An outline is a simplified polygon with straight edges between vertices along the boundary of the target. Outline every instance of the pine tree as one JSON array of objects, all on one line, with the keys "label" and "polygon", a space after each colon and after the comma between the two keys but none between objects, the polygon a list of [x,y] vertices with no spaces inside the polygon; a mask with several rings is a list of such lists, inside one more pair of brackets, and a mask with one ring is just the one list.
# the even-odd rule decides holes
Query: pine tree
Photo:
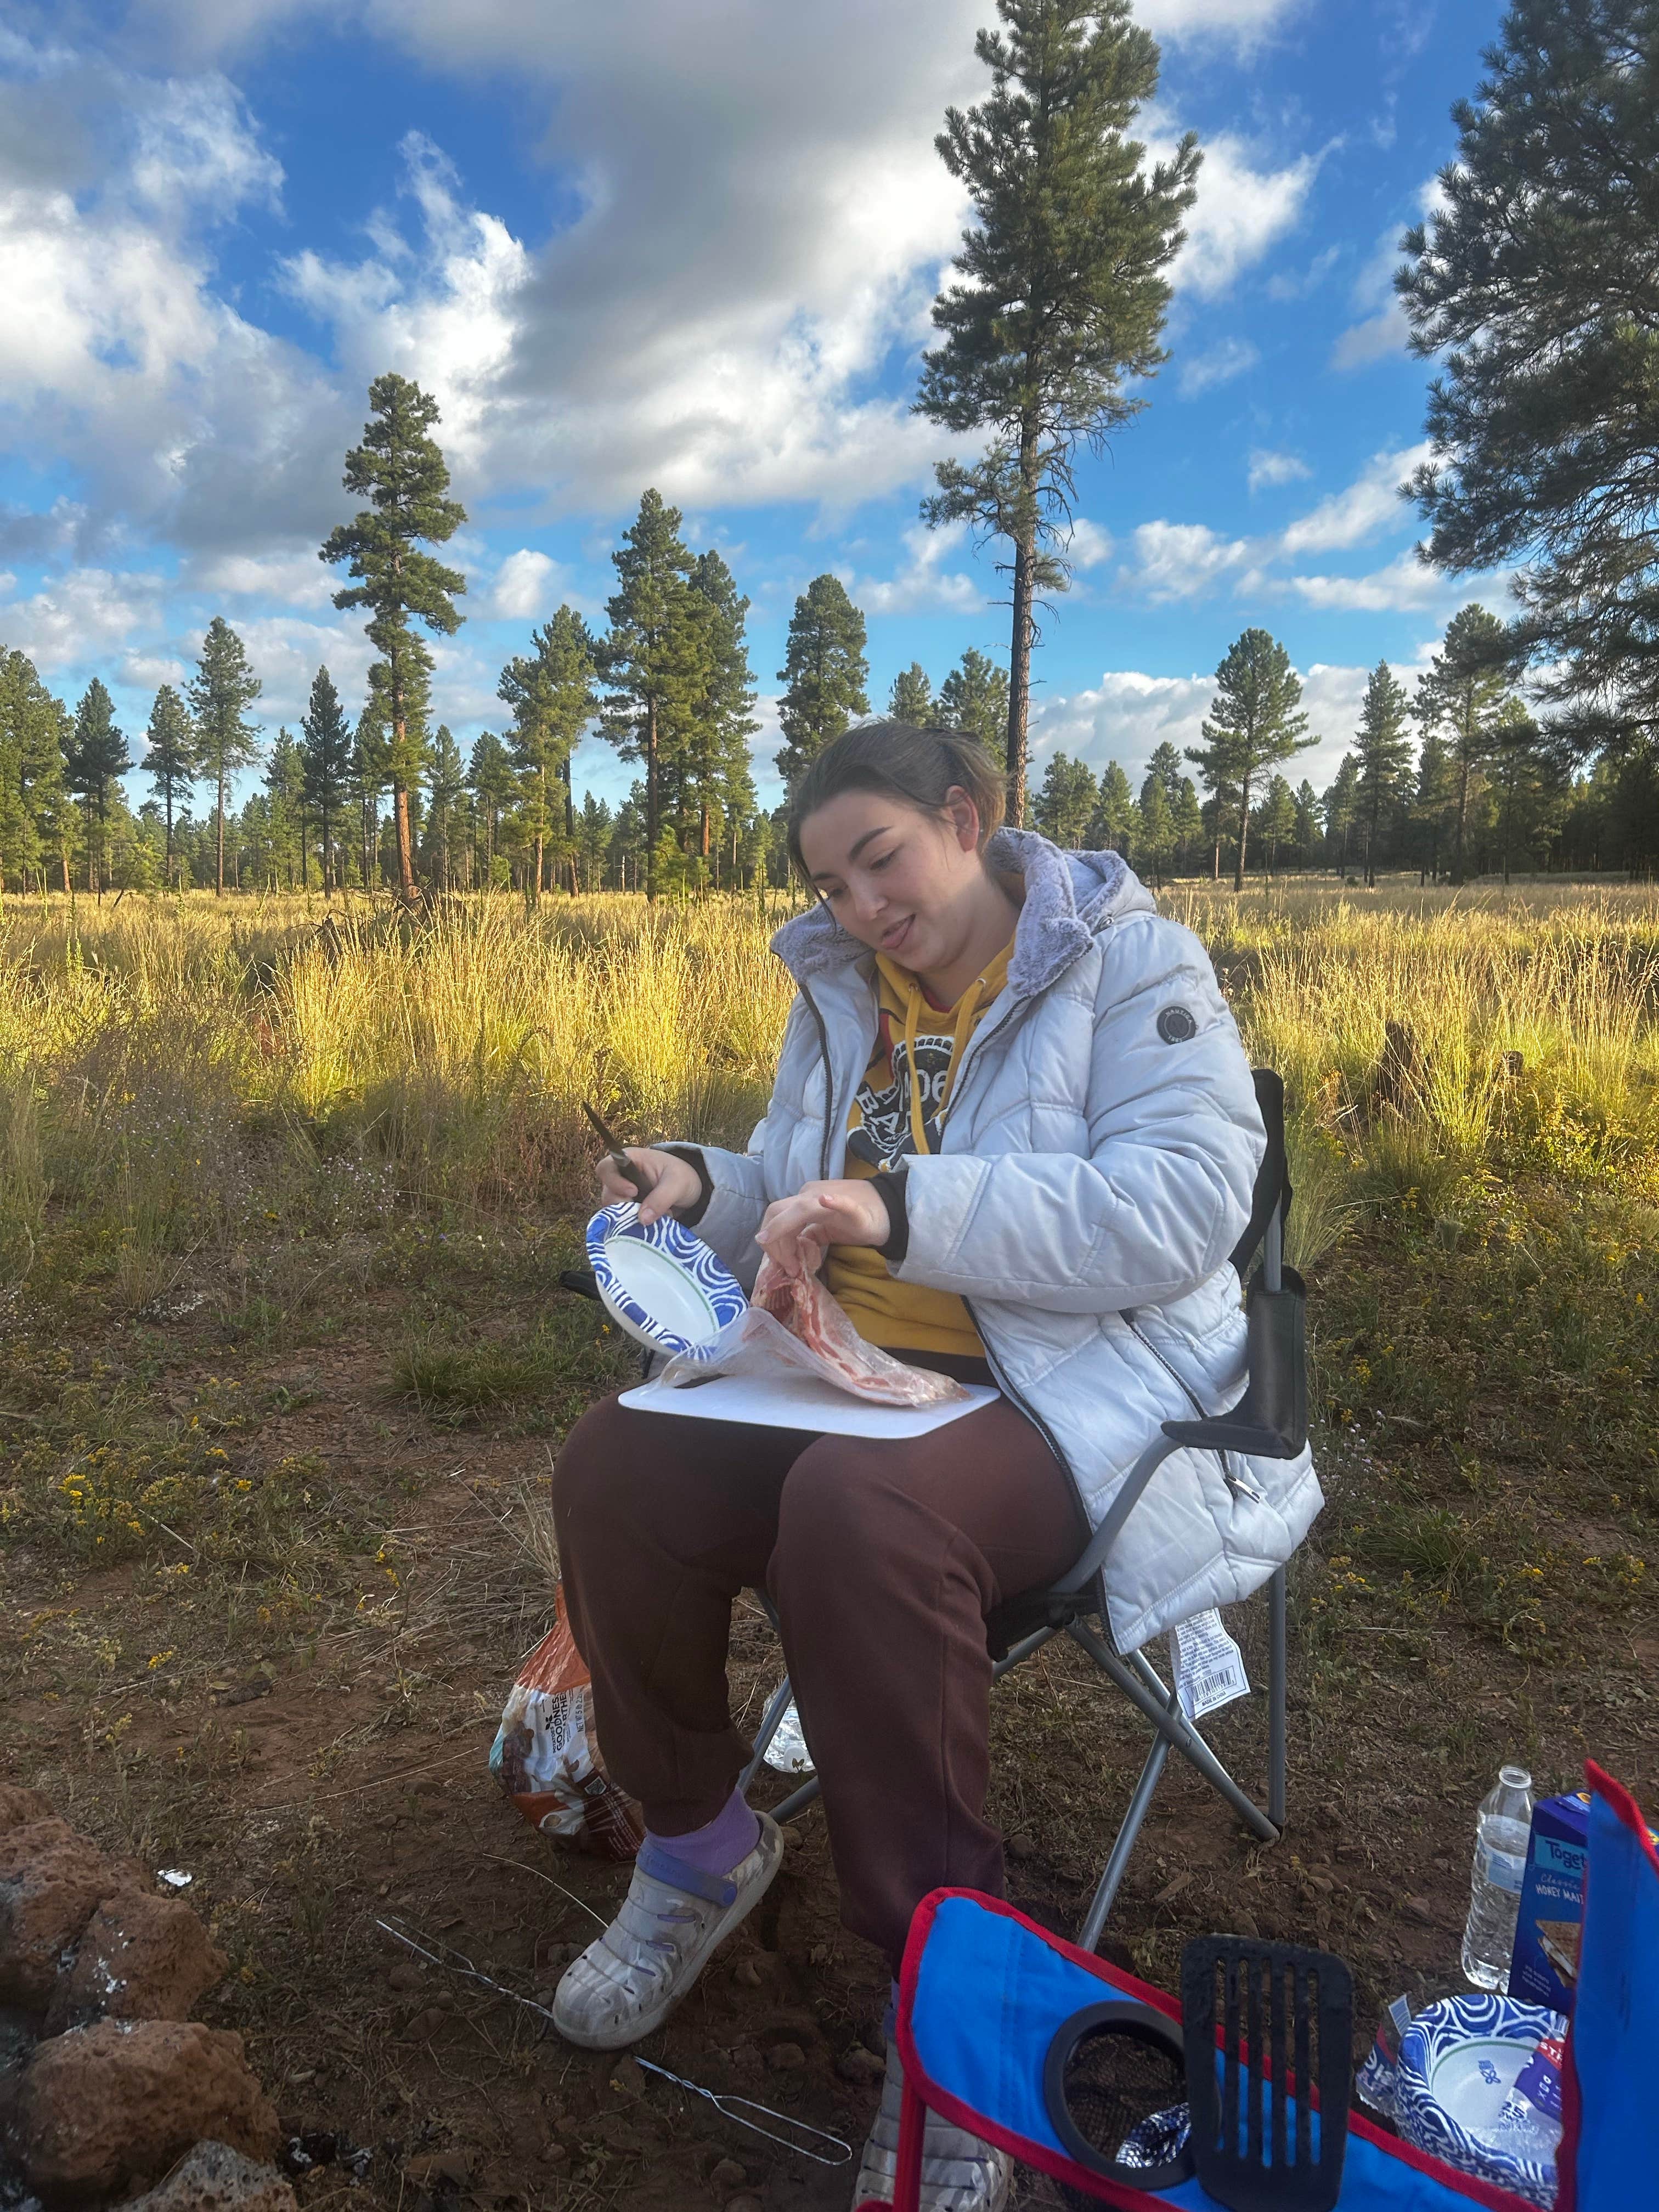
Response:
[{"label": "pine tree", "polygon": [[1478,787],[1479,773],[1490,751],[1496,720],[1508,692],[1510,641],[1504,624],[1476,602],[1462,608],[1448,627],[1442,649],[1419,683],[1413,710],[1426,729],[1447,729],[1455,783],[1452,882],[1462,884],[1471,799]]},{"label": "pine tree", "polygon": [[459,809],[466,787],[466,769],[459,746],[447,724],[441,724],[433,737],[426,773],[427,809],[423,855],[428,874],[443,893],[453,889]]},{"label": "pine tree", "polygon": [[1097,805],[1087,834],[1091,849],[1112,849],[1126,854],[1136,822],[1136,808],[1127,776],[1117,761],[1109,762],[1100,775]]},{"label": "pine tree", "polygon": [[0,649],[0,884],[13,877],[21,884],[38,876],[43,884],[47,861],[58,861],[64,890],[69,890],[69,835],[72,813],[66,779],[67,753],[73,742],[72,725],[65,708],[43,684],[33,663],[21,651]]},{"label": "pine tree", "polygon": [[1267,848],[1265,873],[1269,877],[1277,872],[1279,846],[1291,843],[1296,835],[1297,819],[1296,799],[1286,778],[1276,774],[1270,781],[1261,806],[1259,825],[1261,837]]},{"label": "pine tree", "polygon": [[302,886],[306,872],[303,806],[302,764],[298,746],[287,727],[280,727],[268,757],[264,781],[267,797],[270,849],[268,872],[273,883],[286,868],[289,888],[293,889],[295,861]]},{"label": "pine tree", "polygon": [[390,747],[379,702],[372,693],[353,732],[347,800],[357,813],[359,826],[359,860],[362,889],[368,891],[380,880],[380,799],[390,780]]},{"label": "pine tree", "polygon": [[1321,832],[1319,799],[1311,784],[1305,777],[1294,793],[1296,821],[1294,836],[1299,863],[1305,867],[1311,861]]},{"label": "pine tree", "polygon": [[374,380],[368,395],[371,415],[362,444],[346,453],[343,483],[346,490],[373,503],[331,532],[319,551],[323,562],[348,564],[356,584],[333,595],[337,609],[368,608],[368,636],[380,658],[370,670],[370,696],[379,700],[387,737],[387,764],[393,795],[400,891],[405,901],[417,896],[409,795],[419,781],[424,750],[424,725],[433,658],[411,626],[416,621],[434,635],[453,635],[462,622],[452,602],[466,589],[465,578],[419,548],[447,542],[466,519],[461,504],[447,497],[450,472],[432,432],[441,417],[437,402],[398,374],[389,373]]},{"label": "pine tree", "polygon": [[162,685],[155,696],[148,728],[148,748],[141,763],[165,812],[165,881],[171,885],[173,879],[174,813],[186,811],[196,752],[196,737],[182,700],[172,685]]},{"label": "pine tree", "polygon": [[1409,793],[1412,744],[1407,727],[1409,708],[1407,696],[1385,661],[1380,661],[1370,677],[1356,733],[1355,749],[1359,768],[1358,794],[1363,830],[1365,882],[1375,885],[1376,861],[1386,827],[1389,827]]},{"label": "pine tree", "polygon": [[1169,162],[1143,167],[1146,148],[1124,135],[1157,88],[1160,57],[1154,40],[1130,21],[1128,0],[997,0],[1004,32],[981,31],[975,49],[994,79],[988,97],[965,112],[950,108],[937,146],[951,175],[968,187],[975,216],[954,265],[961,278],[937,298],[932,313],[943,342],[926,356],[916,408],[954,434],[989,435],[978,463],[942,462],[921,513],[931,526],[966,519],[980,535],[1009,541],[1012,619],[1006,747],[1011,820],[1024,820],[1030,666],[1037,600],[1066,587],[1074,458],[1080,445],[1094,451],[1147,404],[1127,387],[1154,373],[1166,357],[1158,343],[1171,292],[1167,269],[1183,237],[1181,220],[1194,201],[1200,154],[1190,133]]},{"label": "pine tree", "polygon": [[1144,781],[1139,801],[1136,844],[1144,866],[1150,866],[1156,883],[1162,884],[1164,870],[1176,846],[1175,819],[1164,781],[1157,772],[1150,772]]},{"label": "pine tree", "polygon": [[684,787],[699,860],[706,867],[717,861],[718,830],[746,817],[756,803],[748,740],[758,727],[753,711],[757,695],[745,640],[749,598],[739,594],[728,567],[717,551],[711,550],[696,557],[692,566],[693,611],[703,632],[705,690],[695,706],[684,752]]},{"label": "pine tree", "polygon": [[585,793],[583,805],[576,824],[576,845],[582,888],[590,892],[603,886],[613,825],[611,810],[605,801],[595,799],[591,793]]},{"label": "pine tree", "polygon": [[1179,804],[1181,786],[1184,779],[1182,758],[1179,749],[1170,740],[1163,740],[1154,749],[1148,763],[1148,777],[1156,777],[1162,787],[1172,815]]},{"label": "pine tree", "polygon": [[550,836],[567,853],[572,828],[566,803],[569,760],[583,730],[597,707],[595,647],[579,614],[562,604],[550,621],[532,634],[533,655],[514,658],[502,671],[497,694],[515,714],[511,756],[528,794],[527,827],[534,842],[534,896],[539,900],[544,885],[545,847]]},{"label": "pine tree", "polygon": [[1419,354],[1445,356],[1445,371],[1431,386],[1425,423],[1434,451],[1410,486],[1432,529],[1426,552],[1437,566],[1464,573],[1522,564],[1514,646],[1540,665],[1540,694],[1564,708],[1557,731],[1577,752],[1659,744],[1659,320],[1656,319],[1654,177],[1659,173],[1659,21],[1652,0],[1512,0],[1474,100],[1457,103],[1458,156],[1440,173],[1440,210],[1403,240],[1410,261],[1396,279]]},{"label": "pine tree", "polygon": [[245,719],[245,711],[259,695],[262,686],[252,672],[243,642],[221,616],[216,616],[207,628],[196,674],[186,689],[197,738],[196,769],[200,776],[213,782],[216,793],[216,894],[222,896],[224,889],[225,808],[229,778],[236,769],[250,764],[258,756],[258,728]]},{"label": "pine tree", "polygon": [[486,730],[475,740],[469,757],[467,780],[483,819],[485,830],[485,851],[483,879],[487,889],[495,887],[495,860],[501,816],[517,794],[517,782],[509,753],[498,736]]},{"label": "pine tree", "polygon": [[331,896],[337,882],[332,836],[335,823],[345,807],[351,771],[352,735],[327,667],[322,665],[313,680],[307,712],[302,719],[303,793],[307,807],[315,812],[321,839],[325,892]]},{"label": "pine tree", "polygon": [[1425,872],[1436,884],[1440,879],[1440,844],[1455,807],[1456,782],[1455,766],[1443,739],[1431,726],[1425,730],[1419,750],[1413,806],[1413,817],[1428,831],[1428,858]]},{"label": "pine tree", "polygon": [[777,678],[787,687],[779,700],[780,721],[786,744],[775,757],[775,765],[789,790],[823,747],[848,727],[854,716],[869,714],[865,619],[837,577],[826,573],[812,580],[806,591],[797,598],[788,631],[785,664]]},{"label": "pine tree", "polygon": [[72,742],[67,762],[69,789],[82,799],[85,806],[88,891],[101,894],[106,852],[110,788],[114,778],[132,765],[125,736],[115,725],[112,699],[100,679],[93,678],[76,709]]},{"label": "pine tree", "polygon": [[679,537],[683,517],[652,488],[644,494],[635,521],[612,556],[620,587],[606,605],[611,629],[598,648],[600,675],[610,693],[603,714],[603,730],[624,760],[644,762],[647,896],[656,897],[660,841],[661,772],[665,750],[672,755],[686,734],[696,702],[707,691],[706,638],[692,601],[690,554]]},{"label": "pine tree", "polygon": [[1034,810],[1036,828],[1056,845],[1074,849],[1080,848],[1088,832],[1098,797],[1098,788],[1092,771],[1082,760],[1073,761],[1060,751],[1051,757]]},{"label": "pine tree", "polygon": [[890,693],[888,712],[890,718],[915,727],[926,728],[932,725],[936,711],[930,679],[919,662],[914,662],[895,677]]},{"label": "pine tree", "polygon": [[1007,673],[978,649],[968,648],[940,687],[936,712],[942,726],[971,736],[994,755],[1007,727],[1009,688]]},{"label": "pine tree", "polygon": [[1216,669],[1218,688],[1203,728],[1205,745],[1187,751],[1207,791],[1231,813],[1237,845],[1235,890],[1243,890],[1252,798],[1263,772],[1318,742],[1305,736],[1306,717],[1300,710],[1301,686],[1284,647],[1267,631],[1252,627],[1240,635]]},{"label": "pine tree", "polygon": [[1346,754],[1322,802],[1328,843],[1334,848],[1338,873],[1346,880],[1349,845],[1358,811],[1358,764],[1354,754]]},{"label": "pine tree", "polygon": [[1178,864],[1184,866],[1202,841],[1205,834],[1203,811],[1194,783],[1189,776],[1180,777],[1172,807]]}]

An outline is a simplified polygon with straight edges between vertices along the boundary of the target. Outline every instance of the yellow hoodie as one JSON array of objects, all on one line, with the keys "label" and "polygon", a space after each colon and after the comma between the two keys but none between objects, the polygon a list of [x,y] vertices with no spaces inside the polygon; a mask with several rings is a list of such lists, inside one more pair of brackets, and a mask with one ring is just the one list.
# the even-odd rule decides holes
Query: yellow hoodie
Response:
[{"label": "yellow hoodie", "polygon": [[[936,1007],[915,974],[878,954],[878,1023],[876,1048],[850,1109],[845,1175],[860,1179],[902,1166],[908,1158],[936,1151],[939,1127],[963,1053],[977,1024],[1006,984],[1012,939],[951,1007]],[[962,1299],[956,1294],[895,1280],[880,1253],[866,1246],[832,1246],[826,1258],[823,1279],[864,1339],[884,1347],[983,1357],[983,1347]]]}]

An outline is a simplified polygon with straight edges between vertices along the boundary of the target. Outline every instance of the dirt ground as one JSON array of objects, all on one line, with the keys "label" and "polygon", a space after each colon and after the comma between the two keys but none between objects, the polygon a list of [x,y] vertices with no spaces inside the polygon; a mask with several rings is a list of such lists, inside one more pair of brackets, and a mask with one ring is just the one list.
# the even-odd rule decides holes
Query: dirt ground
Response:
[{"label": "dirt ground", "polygon": [[[485,1759],[513,1668],[550,1619],[547,1477],[562,1426],[629,1364],[598,1311],[556,1289],[568,1236],[538,1232],[509,1265],[406,1247],[374,1256],[326,1312],[182,1280],[142,1316],[122,1316],[85,1287],[36,1292],[7,1340],[5,1414],[72,1468],[137,1433],[214,1438],[193,1522],[151,1499],[123,1545],[18,1510],[4,1549],[3,1765],[104,1843],[183,1872],[233,1971],[203,2016],[240,2031],[310,2166],[295,2180],[307,2212],[348,2197],[416,2212],[463,2204],[666,2211],[750,2194],[775,2212],[846,2206],[852,2177],[769,2144],[659,2075],[565,2047],[538,2014],[403,1948],[389,1922],[537,2002],[623,1893],[627,1869],[571,1853],[528,1829],[496,1793]],[[1294,1580],[1290,1831],[1261,1850],[1177,1762],[1168,1770],[1108,1934],[1111,1955],[1168,1987],[1187,1936],[1212,1929],[1320,1942],[1353,1965],[1363,2041],[1387,2000],[1455,1989],[1475,1805],[1502,1758],[1528,1758],[1543,1787],[1573,1787],[1589,1751],[1656,1803],[1651,1686],[1659,1645],[1642,1554],[1653,1513],[1650,1378],[1638,1362],[1617,1454],[1552,1477],[1549,1433],[1521,1382],[1456,1393],[1439,1369],[1474,1336],[1490,1348],[1527,1304],[1451,1255],[1382,1237],[1350,1245],[1316,1285],[1322,1470],[1332,1501]],[[885,1967],[842,1930],[821,1814],[800,1820],[775,1890],[641,2057],[859,2144],[872,2112]],[[1008,1834],[1010,1895],[1043,1923],[1073,1933],[1147,1745],[1146,1729],[1073,1649],[1054,1645],[1007,1681],[994,1702],[994,1808]],[[735,1701],[752,1720],[781,1667],[764,1616],[748,1607],[733,1628]],[[1243,1779],[1261,1783],[1266,1714],[1259,1695],[1216,1717],[1212,1740]],[[521,1346],[518,1383],[479,1382],[467,1358],[501,1342]],[[1261,1607],[1233,1622],[1261,1677]],[[240,1498],[267,1520],[232,1541],[225,1516]],[[1402,1316],[1425,1279],[1417,1354]]]}]

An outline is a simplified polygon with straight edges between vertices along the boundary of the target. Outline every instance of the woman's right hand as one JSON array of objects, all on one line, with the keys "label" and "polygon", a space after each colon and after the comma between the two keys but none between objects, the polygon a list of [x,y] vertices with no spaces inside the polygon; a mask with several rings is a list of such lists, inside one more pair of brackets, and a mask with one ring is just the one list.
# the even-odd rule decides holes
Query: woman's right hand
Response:
[{"label": "woman's right hand", "polygon": [[597,1166],[600,1188],[607,1204],[638,1199],[640,1224],[648,1226],[666,1213],[693,1206],[702,1195],[702,1184],[695,1169],[678,1155],[652,1148],[626,1147],[626,1157],[641,1171],[648,1187],[641,1195],[621,1173],[609,1155],[602,1156]]}]

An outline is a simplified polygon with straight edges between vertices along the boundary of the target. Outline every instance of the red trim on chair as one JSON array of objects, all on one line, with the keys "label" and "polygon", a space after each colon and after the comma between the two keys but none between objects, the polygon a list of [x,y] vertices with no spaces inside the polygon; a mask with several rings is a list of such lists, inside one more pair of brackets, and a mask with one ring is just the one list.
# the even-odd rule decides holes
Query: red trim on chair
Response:
[{"label": "red trim on chair", "polygon": [[[965,1898],[984,1911],[1011,1918],[1036,1934],[1045,1944],[1109,1986],[1144,2002],[1173,2020],[1181,2020],[1181,2004],[1170,1996],[1045,1929],[1006,1902],[963,1887],[942,1887],[923,1899],[913,1917],[900,1973],[896,2032],[905,2075],[907,2114],[911,2096],[959,2128],[994,2143],[1026,2165],[1093,2195],[1122,2212],[1158,2212],[1165,2197],[1089,2172],[1048,2147],[994,2125],[930,2080],[921,2063],[910,2027],[911,2013],[926,1942],[939,1906],[951,1899]],[[1525,2200],[1501,2188],[1461,2172],[1351,2111],[1348,2130],[1488,2212],[1533,2212]],[[894,2212],[914,2212],[915,2199],[896,2195]],[[1559,2197],[1555,2212],[1572,2212]]]}]

